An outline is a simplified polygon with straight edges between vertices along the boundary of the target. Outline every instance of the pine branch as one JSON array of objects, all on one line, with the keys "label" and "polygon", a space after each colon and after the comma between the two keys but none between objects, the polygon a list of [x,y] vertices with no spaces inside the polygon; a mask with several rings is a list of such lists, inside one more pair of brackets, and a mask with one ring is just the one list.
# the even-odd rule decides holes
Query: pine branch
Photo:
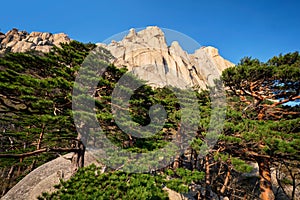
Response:
[{"label": "pine branch", "polygon": [[81,150],[77,148],[43,148],[35,151],[29,152],[28,152],[20,154],[0,154],[0,158],[24,158],[36,155],[47,152],[77,152]]}]

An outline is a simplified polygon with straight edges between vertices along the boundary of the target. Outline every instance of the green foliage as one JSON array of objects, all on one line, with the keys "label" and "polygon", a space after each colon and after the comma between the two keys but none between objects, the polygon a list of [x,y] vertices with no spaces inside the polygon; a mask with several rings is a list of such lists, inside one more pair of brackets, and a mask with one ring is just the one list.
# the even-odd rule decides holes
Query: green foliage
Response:
[{"label": "green foliage", "polygon": [[269,60],[267,62],[268,65],[280,66],[285,65],[293,65],[295,64],[299,66],[300,62],[300,57],[299,52],[295,52],[293,53],[288,53],[284,55],[280,54],[279,56],[275,56]]},{"label": "green foliage", "polygon": [[189,187],[187,187],[193,183],[200,183],[204,178],[205,174],[206,173],[195,170],[193,171],[183,168],[178,168],[174,170],[169,169],[166,171],[166,175],[169,177],[167,182],[166,185],[169,188],[180,193],[186,193],[189,191]]},{"label": "green foliage", "polygon": [[[209,132],[210,128],[217,128],[211,115],[212,107],[209,91],[202,91],[197,93],[200,115],[200,121],[196,118],[191,117],[185,120],[192,124],[198,126],[197,132],[190,145],[194,153],[191,157],[213,152],[215,162],[228,165],[227,169],[232,169],[241,174],[253,170],[245,161],[254,157],[246,157],[250,152],[256,155],[270,156],[273,160],[300,160],[300,124],[299,115],[285,114],[279,113],[280,118],[272,118],[273,106],[270,113],[264,112],[266,117],[262,120],[258,119],[257,114],[261,111],[263,106],[272,106],[274,100],[291,98],[299,95],[300,59],[299,53],[295,52],[270,59],[266,64],[250,57],[243,58],[238,66],[226,69],[222,75],[225,86],[229,88],[227,113],[223,131],[215,148],[210,149],[209,142],[219,136],[213,131]],[[77,134],[73,120],[73,114],[78,115],[85,119],[89,119],[93,113],[83,111],[79,112],[72,112],[72,90],[84,93],[84,89],[73,82],[83,61],[95,45],[73,41],[69,44],[62,44],[62,48],[55,47],[51,52],[41,56],[30,53],[10,53],[0,58],[0,154],[7,153],[16,154],[30,152],[36,150],[38,141],[42,142],[39,147],[69,147]],[[150,137],[144,138],[135,137],[131,132],[124,132],[117,126],[112,108],[112,93],[121,77],[127,72],[127,68],[118,68],[106,63],[113,57],[106,49],[101,48],[99,58],[92,57],[87,61],[93,63],[94,59],[102,59],[89,69],[81,77],[86,81],[98,81],[95,97],[79,95],[75,98],[95,104],[96,117],[109,140],[119,147],[135,153],[147,153],[166,147],[174,135],[180,131],[179,127],[181,118],[185,114],[195,110],[184,110],[179,103],[179,97],[186,103],[196,103],[185,97],[181,91],[174,88],[153,88],[146,86],[144,82],[133,76],[129,75],[130,81],[119,87],[119,93],[131,93],[130,83],[135,83],[143,85],[134,91],[129,101],[130,122],[122,112],[117,119],[125,126],[129,127],[135,125],[149,125],[155,129],[156,125],[151,124],[149,109],[154,105],[158,104],[163,106],[167,115],[164,126]],[[46,193],[38,199],[167,199],[167,193],[162,190],[162,185],[181,193],[187,193],[192,184],[202,185],[205,175],[201,170],[198,159],[198,165],[191,170],[186,166],[179,168],[160,171],[158,175],[146,174],[131,174],[120,171],[116,171],[100,174],[101,170],[93,165],[87,168],[81,169],[68,181],[62,181],[57,187],[58,191],[51,194]],[[7,173],[11,167],[20,169],[20,175],[14,170],[14,177],[7,189],[34,168],[56,157],[56,155],[47,153],[34,157],[26,158],[22,161],[10,158],[1,159],[0,169]],[[282,105],[276,106],[284,113],[299,113],[299,107],[292,108]],[[141,161],[141,169],[145,171],[149,170],[147,166],[154,163],[148,158]],[[93,76],[97,67],[106,67],[106,71],[100,76]],[[118,164],[126,162],[125,157],[119,156],[109,164]],[[94,142],[95,148],[102,142],[97,140],[98,133],[91,133],[90,139],[96,138]],[[160,155],[154,155],[164,158],[173,153],[172,149],[168,149]],[[259,95],[271,95],[271,98],[258,99]],[[225,146],[224,152],[217,152],[217,148],[221,149]],[[291,183],[289,179],[281,181],[287,184]],[[121,102],[125,99],[119,98],[116,102]],[[239,100],[240,95],[244,97],[243,101]],[[177,90],[177,97],[172,91]],[[4,178],[0,183],[6,184]],[[213,174],[214,167],[209,170]],[[221,113],[221,108],[215,112]],[[157,114],[158,109],[152,111]],[[42,132],[44,137],[39,138]]]},{"label": "green foliage", "polygon": [[[151,124],[149,113],[150,107],[156,104],[162,105],[166,111],[167,117],[163,130],[158,130],[157,133],[150,137],[141,138],[133,136],[134,142],[133,146],[126,146],[130,151],[137,152],[145,152],[160,148],[164,146],[166,141],[165,138],[175,132],[177,127],[178,121],[180,118],[180,112],[176,110],[178,102],[173,92],[165,88],[153,89],[145,84],[145,83],[134,76],[129,77],[131,83],[144,85],[134,91],[130,99],[129,104],[130,122],[122,112],[116,116],[111,113],[111,95],[119,79],[126,73],[126,69],[118,69],[113,66],[109,66],[103,76],[99,78],[98,88],[96,98],[97,117],[103,130],[104,130],[109,138],[118,146],[122,146],[124,142],[129,140],[128,134],[134,134],[127,132],[123,133],[112,118],[117,117],[120,124],[125,127],[138,124],[143,126]],[[126,86],[126,84],[118,88],[120,92],[129,93],[131,92],[130,85]],[[121,102],[123,99],[115,99],[113,100]],[[145,133],[151,135],[154,133]],[[154,125],[152,129],[156,129]]]},{"label": "green foliage", "polygon": [[168,196],[166,192],[162,190],[162,185],[166,182],[163,177],[159,176],[155,176],[148,174],[131,174],[118,171],[101,174],[101,169],[94,166],[96,165],[92,165],[84,169],[80,169],[78,173],[68,181],[59,183],[61,185],[56,186],[59,190],[51,194],[46,193],[38,199],[106,199],[138,199],[145,200],[168,199]]},{"label": "green foliage", "polygon": [[101,174],[101,168],[97,168],[94,164],[88,167],[80,169],[76,175],[67,181],[63,181],[55,187],[59,190],[51,194],[45,193],[38,199],[117,199],[164,199],[168,199],[168,195],[163,189],[164,185],[173,190],[184,193],[188,192],[188,185],[192,183],[198,182],[203,179],[204,173],[197,171],[192,171],[182,168],[178,168],[175,172],[169,169],[166,173],[168,179],[164,174],[159,175],[128,173],[118,171],[108,172]]},{"label": "green foliage", "polygon": [[229,159],[234,170],[242,173],[251,171],[251,167],[247,165],[245,161],[260,161],[264,157],[264,164],[268,168],[279,163],[299,164],[300,159],[299,155],[300,149],[299,143],[300,131],[299,124],[300,117],[299,107],[295,106],[291,107],[282,103],[293,102],[300,96],[300,84],[299,80],[300,74],[300,57],[298,52],[283,55],[275,56],[266,63],[262,63],[255,59],[245,58],[237,66],[229,68],[223,71],[222,78],[226,87],[228,87],[228,98],[227,119],[224,125],[224,129],[220,143],[225,147],[224,151],[231,155],[231,159],[225,156],[225,160]]},{"label": "green foliage", "polygon": [[233,166],[236,171],[244,173],[248,173],[252,171],[253,169],[253,167],[249,165],[242,160],[238,158],[233,157],[232,159],[231,157],[231,161]]},{"label": "green foliage", "polygon": [[254,59],[250,57],[245,57],[241,59],[239,64],[238,65],[252,66],[256,66],[261,64],[261,63],[258,59]]},{"label": "green foliage", "polygon": [[[70,44],[63,44],[61,49],[56,47],[49,53],[42,55],[30,53],[9,53],[0,58],[0,154],[19,154],[34,151],[39,148],[64,147],[70,147],[72,141],[77,135],[73,122],[71,110],[73,81],[75,80],[76,72],[83,61],[85,57],[93,46],[89,44],[85,45],[73,40]],[[53,154],[48,153],[40,155],[25,158],[21,160],[10,158],[1,158],[0,165],[0,170],[6,175],[11,168],[19,170],[13,170],[12,178],[8,186],[2,185],[2,178],[0,182],[0,191],[9,189],[17,181],[39,165],[49,161],[58,156]],[[8,180],[3,179],[4,182]]]}]

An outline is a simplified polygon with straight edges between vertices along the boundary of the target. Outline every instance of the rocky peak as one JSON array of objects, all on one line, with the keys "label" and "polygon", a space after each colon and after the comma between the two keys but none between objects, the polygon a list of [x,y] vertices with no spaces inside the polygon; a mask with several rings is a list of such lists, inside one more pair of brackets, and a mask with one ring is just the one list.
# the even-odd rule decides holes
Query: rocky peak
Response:
[{"label": "rocky peak", "polygon": [[129,33],[126,37],[125,35],[124,39],[120,42],[125,43],[123,42],[128,43],[132,42],[137,43],[145,43],[149,47],[158,48],[156,47],[160,46],[159,44],[165,45],[166,44],[164,34],[159,28],[154,26],[155,27],[148,27],[145,29],[139,32],[136,32],[134,28],[130,29]]},{"label": "rocky peak", "polygon": [[62,33],[55,34],[44,32],[46,33],[40,32],[33,32],[29,33],[25,31],[18,31],[20,30],[14,28],[6,33],[7,34],[1,33],[0,34],[0,53],[7,52],[24,52],[32,50],[40,51],[45,52],[49,52],[52,47],[55,46],[59,46],[61,42],[62,43],[67,43],[71,41],[69,37],[66,34]]},{"label": "rocky peak", "polygon": [[202,47],[194,52],[194,54],[189,54],[183,50],[179,43],[176,41],[172,42],[170,46],[167,45],[164,33],[161,29],[155,26],[151,26],[138,32],[133,29],[130,30],[128,35],[124,37],[122,41],[112,41],[109,45],[99,44],[109,50],[116,59],[112,62],[117,66],[126,66],[130,71],[138,76],[138,77],[147,81],[149,85],[156,87],[161,87],[169,85],[182,88],[189,86],[197,86],[204,89],[209,83],[209,76],[213,74],[214,76],[221,75],[221,72],[228,67],[233,66],[234,64],[226,60],[219,55],[218,49],[211,47]]}]

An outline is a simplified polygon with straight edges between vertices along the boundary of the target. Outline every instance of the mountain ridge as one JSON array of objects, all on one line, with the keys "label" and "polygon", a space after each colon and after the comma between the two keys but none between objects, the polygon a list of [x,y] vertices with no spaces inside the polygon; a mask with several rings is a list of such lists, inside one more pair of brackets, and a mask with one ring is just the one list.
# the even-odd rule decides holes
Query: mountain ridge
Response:
[{"label": "mountain ridge", "polygon": [[[173,41],[168,47],[164,33],[158,26],[150,26],[138,32],[131,28],[129,32],[121,41],[116,41],[112,40],[110,44],[104,44],[98,43],[98,45],[108,49],[115,58],[112,63],[118,67],[125,66],[134,74],[140,78],[147,81],[149,85],[156,87],[162,87],[170,85],[181,88],[192,87],[198,87],[203,89],[212,83],[214,78],[218,78],[221,74],[223,70],[235,65],[219,55],[218,49],[210,46],[206,47],[202,47],[198,49],[192,54],[187,53],[187,51],[183,50],[178,41]],[[212,78],[209,77],[213,74]]]},{"label": "mountain ridge", "polygon": [[[168,47],[164,32],[158,26],[150,26],[138,32],[134,29],[130,29],[129,33],[121,41],[116,41],[112,40],[110,44],[97,44],[109,50],[115,59],[110,62],[118,67],[126,66],[128,70],[141,79],[145,80],[150,86],[155,87],[173,86],[181,88],[194,87],[202,89],[206,89],[208,85],[212,85],[214,79],[219,78],[223,70],[235,65],[224,58],[219,54],[219,50],[211,46],[202,47],[194,51],[194,53],[189,53],[182,48],[178,41],[173,41]],[[0,33],[0,53],[11,52],[23,52],[32,51],[49,52],[54,45],[60,47],[60,43],[68,43],[72,40],[64,33],[33,32],[29,33],[25,31],[20,31],[15,28],[5,33]]]}]

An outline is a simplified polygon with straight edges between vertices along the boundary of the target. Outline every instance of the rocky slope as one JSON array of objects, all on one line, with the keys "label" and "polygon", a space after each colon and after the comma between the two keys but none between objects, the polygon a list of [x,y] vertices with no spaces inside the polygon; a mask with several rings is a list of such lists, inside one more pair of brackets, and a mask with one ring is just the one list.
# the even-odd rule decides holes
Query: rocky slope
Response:
[{"label": "rocky slope", "polygon": [[67,43],[71,41],[69,37],[66,34],[62,33],[55,34],[39,32],[33,32],[29,33],[25,31],[20,31],[17,29],[12,29],[5,34],[0,32],[0,53],[7,52],[24,52],[32,50],[47,52],[55,45],[55,46],[59,46],[60,43]]},{"label": "rocky slope", "polygon": [[235,65],[220,56],[217,49],[213,47],[202,47],[194,52],[193,54],[189,54],[181,48],[178,42],[174,41],[170,46],[167,45],[164,33],[160,28],[153,26],[137,32],[133,29],[130,30],[129,34],[120,41],[112,41],[109,45],[102,44],[98,44],[110,50],[115,59],[113,62],[116,66],[127,66],[129,70],[140,78],[148,81],[148,84],[155,87],[162,87],[168,85],[184,88],[188,86],[197,86],[204,89],[212,80],[220,75],[222,71],[228,67]]}]

